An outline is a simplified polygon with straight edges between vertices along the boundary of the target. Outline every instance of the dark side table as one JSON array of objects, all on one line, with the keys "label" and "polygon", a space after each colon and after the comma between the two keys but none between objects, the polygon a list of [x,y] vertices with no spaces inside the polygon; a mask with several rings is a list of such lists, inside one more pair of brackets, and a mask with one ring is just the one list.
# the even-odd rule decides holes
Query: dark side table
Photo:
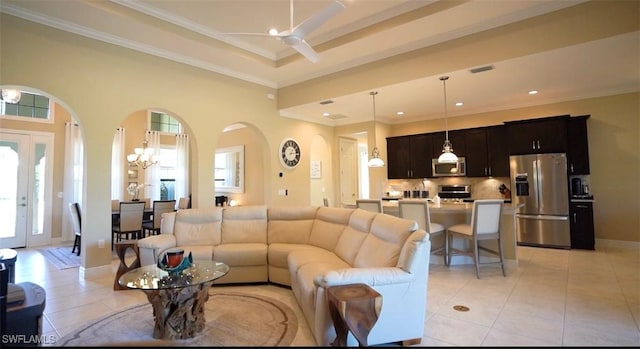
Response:
[{"label": "dark side table", "polygon": [[[139,248],[138,250],[137,240],[123,240],[115,243],[114,248],[117,255],[120,260],[120,262],[114,281],[113,290],[125,290],[130,289],[124,286],[120,285],[118,281],[121,275],[136,268],[140,267]],[[127,249],[131,249],[135,254],[135,258],[133,262],[129,265],[127,265],[125,260],[126,254]]]},{"label": "dark side table", "polygon": [[358,341],[360,346],[368,346],[367,342],[367,338],[371,330],[377,321],[382,305],[382,295],[366,284],[359,283],[327,287],[327,296],[329,305],[329,309],[336,333],[336,338],[332,345],[343,347],[347,345],[347,337],[349,330]]},{"label": "dark side table", "polygon": [[15,283],[15,264],[17,260],[17,251],[12,249],[2,248],[4,249],[0,249],[0,263],[4,263],[7,268],[9,273],[8,276],[8,283]]}]

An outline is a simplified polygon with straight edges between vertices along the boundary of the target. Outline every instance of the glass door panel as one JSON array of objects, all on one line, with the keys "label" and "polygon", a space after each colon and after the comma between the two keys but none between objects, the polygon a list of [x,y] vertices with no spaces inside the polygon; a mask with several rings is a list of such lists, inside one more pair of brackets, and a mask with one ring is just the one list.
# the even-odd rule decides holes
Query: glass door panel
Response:
[{"label": "glass door panel", "polygon": [[51,228],[52,178],[53,135],[46,133],[21,134],[6,132],[0,132],[0,197],[0,248],[15,248],[36,246],[49,244],[51,238]]},{"label": "glass door panel", "polygon": [[2,133],[0,139],[0,183],[3,183],[0,187],[0,247],[5,248],[25,247],[27,234],[27,216],[28,168],[26,165],[29,154],[30,136],[7,133]]}]

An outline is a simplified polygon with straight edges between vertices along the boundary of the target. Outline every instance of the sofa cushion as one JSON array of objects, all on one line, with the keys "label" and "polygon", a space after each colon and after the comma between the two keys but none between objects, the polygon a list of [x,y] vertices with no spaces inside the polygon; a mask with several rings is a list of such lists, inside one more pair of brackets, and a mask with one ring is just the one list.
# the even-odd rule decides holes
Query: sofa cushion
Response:
[{"label": "sofa cushion", "polygon": [[342,259],[351,265],[353,265],[356,256],[360,248],[370,229],[373,220],[377,213],[371,212],[359,208],[354,210],[349,220],[349,225],[344,230],[339,239],[334,252]]},{"label": "sofa cushion", "polygon": [[289,253],[296,250],[309,249],[315,249],[316,247],[305,244],[274,243],[268,245],[268,264],[271,266],[288,269],[288,260],[287,260]]},{"label": "sofa cushion", "polygon": [[[190,252],[194,261],[209,260],[213,260],[214,246],[212,245],[187,245],[183,246],[178,246],[178,248],[183,249],[185,256],[188,256]],[[157,258],[162,258],[163,254],[162,251]]]},{"label": "sofa cushion", "polygon": [[225,207],[222,214],[222,225],[221,244],[238,243],[258,243],[267,244],[267,208],[263,205],[257,205],[253,206],[247,206]]},{"label": "sofa cushion", "polygon": [[296,207],[298,206],[282,207],[270,207],[268,210],[268,244],[280,243],[306,244],[309,238],[309,234],[315,218],[318,207],[314,206],[306,207]]},{"label": "sofa cushion", "polygon": [[238,266],[262,266],[267,265],[267,253],[268,247],[266,244],[256,243],[234,243],[232,244],[223,244],[216,247],[213,253],[213,259],[217,261],[223,262],[231,267]]},{"label": "sofa cushion", "polygon": [[291,282],[298,286],[293,288],[294,293],[301,291],[297,296],[301,305],[307,305],[311,310],[315,305],[316,290],[314,283],[315,276],[324,274],[331,270],[350,268],[348,264],[332,252],[319,248],[310,248],[312,249],[297,250],[290,253],[288,257],[288,262],[291,278]]},{"label": "sofa cushion", "polygon": [[176,245],[179,247],[185,245],[218,245],[221,241],[221,232],[222,208],[217,207],[211,208],[203,208],[183,210],[176,212],[175,219],[175,224],[173,230],[176,240]]},{"label": "sofa cushion", "polygon": [[308,243],[314,246],[320,247],[330,251],[334,251],[339,239],[349,222],[353,209],[328,207],[320,207],[317,212],[310,234]]},{"label": "sofa cushion", "polygon": [[366,237],[357,253],[353,266],[358,267],[389,267],[396,266],[403,246],[410,234],[415,231],[418,227],[417,223],[413,220],[404,219],[389,215],[382,214],[376,216],[371,225],[370,232]]}]

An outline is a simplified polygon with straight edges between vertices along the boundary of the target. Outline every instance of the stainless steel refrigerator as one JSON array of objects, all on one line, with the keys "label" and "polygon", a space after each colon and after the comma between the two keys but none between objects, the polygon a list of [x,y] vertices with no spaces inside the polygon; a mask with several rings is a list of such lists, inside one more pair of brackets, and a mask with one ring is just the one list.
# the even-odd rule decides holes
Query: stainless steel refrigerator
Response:
[{"label": "stainless steel refrigerator", "polygon": [[523,245],[564,248],[570,248],[569,196],[568,191],[567,162],[565,153],[516,155],[510,156],[510,172],[513,204],[525,204],[516,215],[517,243]]}]

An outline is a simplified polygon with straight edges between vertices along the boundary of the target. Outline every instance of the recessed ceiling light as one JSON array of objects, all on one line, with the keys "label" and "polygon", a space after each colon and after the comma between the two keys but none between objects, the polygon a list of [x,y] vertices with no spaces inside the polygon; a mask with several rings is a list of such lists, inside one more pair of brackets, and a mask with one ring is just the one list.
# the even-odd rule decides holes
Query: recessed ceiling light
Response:
[{"label": "recessed ceiling light", "polygon": [[458,106],[459,107],[464,105],[464,103],[459,101],[460,102],[456,102],[455,105],[456,106]]},{"label": "recessed ceiling light", "polygon": [[330,115],[330,113],[326,112],[325,112],[321,115],[325,116],[325,117]]},{"label": "recessed ceiling light", "polygon": [[399,111],[395,114],[398,116],[403,116],[404,114],[404,112],[403,111]]},{"label": "recessed ceiling light", "polygon": [[538,90],[532,90],[528,92],[528,94],[533,95],[534,95],[538,93]]}]

